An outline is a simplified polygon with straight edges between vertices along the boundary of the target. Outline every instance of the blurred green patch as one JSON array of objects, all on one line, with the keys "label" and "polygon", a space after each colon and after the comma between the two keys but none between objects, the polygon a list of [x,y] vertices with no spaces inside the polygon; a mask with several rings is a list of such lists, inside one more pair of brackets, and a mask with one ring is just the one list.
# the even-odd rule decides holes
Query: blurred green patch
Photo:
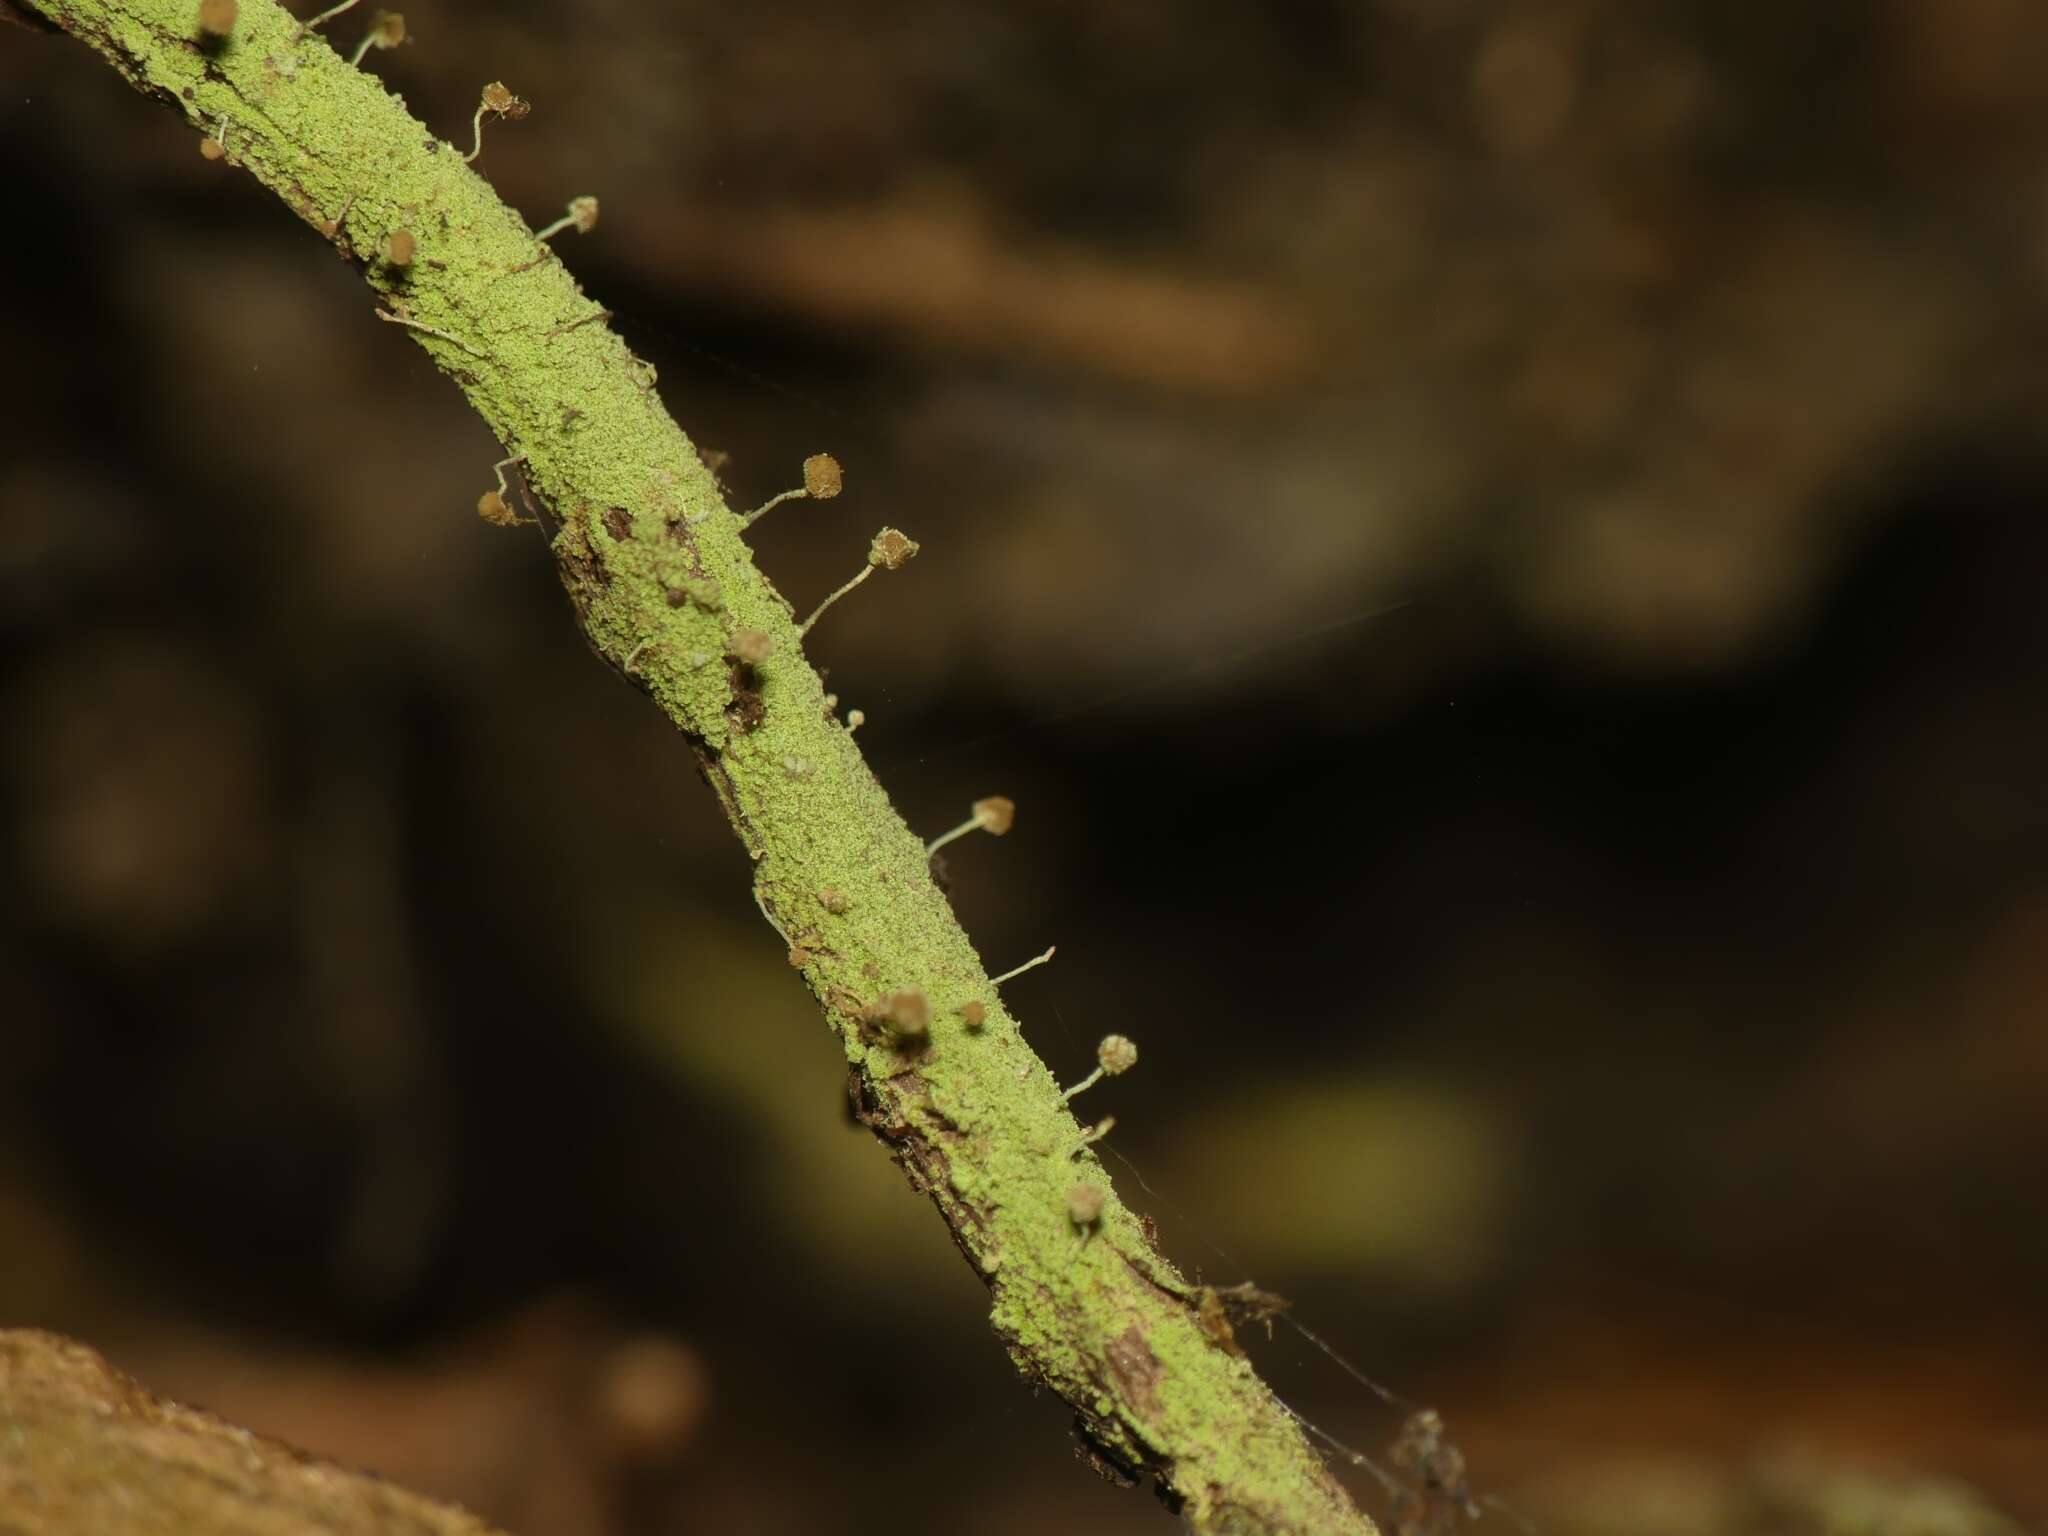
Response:
[{"label": "blurred green patch", "polygon": [[1173,1182],[1201,1194],[1201,1207],[1271,1271],[1314,1269],[1399,1283],[1424,1292],[1463,1289],[1487,1273],[1500,1248],[1514,1137],[1493,1109],[1451,1081],[1421,1077],[1360,1076],[1293,1085],[1258,1086],[1202,1119],[1198,1138],[1181,1147]]}]

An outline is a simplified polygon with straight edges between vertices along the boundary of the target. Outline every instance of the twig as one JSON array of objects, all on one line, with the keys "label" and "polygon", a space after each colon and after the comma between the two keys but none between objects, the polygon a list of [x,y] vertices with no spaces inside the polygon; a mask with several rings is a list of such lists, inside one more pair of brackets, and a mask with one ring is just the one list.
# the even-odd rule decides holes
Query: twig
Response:
[{"label": "twig", "polygon": [[[1365,1536],[1371,1529],[1271,1390],[1204,1330],[1189,1303],[1150,1276],[1176,1274],[1104,1179],[1086,1214],[1090,1240],[1072,1244],[1074,1167],[1045,1129],[1067,1116],[1056,1084],[1003,1011],[987,1007],[981,1029],[934,1030],[933,1047],[908,1056],[897,1041],[871,1039],[864,1013],[878,993],[980,1001],[992,988],[931,869],[925,844],[906,828],[843,729],[825,713],[823,682],[803,658],[796,625],[747,550],[734,515],[686,520],[721,500],[714,480],[654,394],[646,366],[614,337],[575,369],[560,369],[512,346],[483,373],[436,355],[503,443],[519,442],[562,515],[555,562],[588,639],[616,666],[644,636],[671,638],[678,656],[729,657],[735,627],[759,628],[774,644],[774,666],[648,694],[685,736],[755,866],[756,891],[770,911],[805,911],[826,884],[852,898],[803,970],[852,1069],[855,1110],[915,1172],[989,1287],[991,1321],[1022,1370],[1070,1404],[1099,1463],[1161,1480],[1188,1528],[1202,1536]],[[495,281],[531,253],[531,233],[511,210],[390,94],[370,91],[341,58],[280,74],[260,49],[226,49],[205,64],[221,88],[270,104],[267,130],[240,152],[251,177],[300,206],[306,165],[350,166],[377,207],[419,207],[421,222],[451,233],[408,278],[415,298],[461,315],[470,335],[528,335],[578,303],[573,280],[555,263],[515,285]],[[195,70],[187,37],[162,25],[162,0],[30,0],[157,100],[178,104]],[[656,561],[679,561],[719,584],[724,610],[670,606]],[[275,0],[240,0],[250,30],[291,31]],[[475,346],[401,315],[378,311],[481,358]],[[652,546],[660,506],[670,510],[660,551]],[[611,531],[624,512],[632,538]]]}]

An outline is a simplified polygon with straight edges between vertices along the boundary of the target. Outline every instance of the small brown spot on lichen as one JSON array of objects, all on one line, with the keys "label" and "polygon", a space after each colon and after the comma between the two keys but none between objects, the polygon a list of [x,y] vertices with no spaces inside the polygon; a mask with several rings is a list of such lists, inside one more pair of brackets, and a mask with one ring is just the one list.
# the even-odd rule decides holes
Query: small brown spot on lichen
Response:
[{"label": "small brown spot on lichen", "polygon": [[1166,1374],[1164,1367],[1151,1350],[1142,1330],[1134,1323],[1106,1346],[1105,1359],[1120,1395],[1140,1416],[1150,1416],[1156,1408],[1157,1387]]},{"label": "small brown spot on lichen", "polygon": [[820,904],[826,911],[835,915],[843,915],[851,910],[852,903],[843,891],[836,887],[826,886],[817,893]]},{"label": "small brown spot on lichen", "polygon": [[735,631],[731,640],[729,653],[737,661],[749,667],[757,667],[768,660],[774,649],[773,637],[758,629],[742,628]]},{"label": "small brown spot on lichen", "polygon": [[971,1031],[979,1031],[984,1027],[986,1019],[986,1006],[979,1000],[971,1000],[962,1006],[961,1015],[965,1026]]},{"label": "small brown spot on lichen", "polygon": [[606,509],[603,515],[605,526],[614,541],[619,542],[630,540],[633,535],[632,517],[625,508],[613,506]]}]

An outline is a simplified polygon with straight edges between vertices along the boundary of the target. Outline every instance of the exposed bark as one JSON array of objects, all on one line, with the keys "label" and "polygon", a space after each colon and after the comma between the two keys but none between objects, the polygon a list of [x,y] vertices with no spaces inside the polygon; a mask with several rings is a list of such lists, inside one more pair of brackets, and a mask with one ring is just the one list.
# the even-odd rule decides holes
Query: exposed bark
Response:
[{"label": "exposed bark", "polygon": [[[1241,1353],[1198,1315],[1196,1296],[1117,1197],[1048,1070],[1025,1043],[930,873],[923,843],[905,826],[827,702],[788,605],[758,570],[713,479],[654,393],[655,370],[631,354],[552,252],[465,162],[473,102],[446,108],[461,148],[435,136],[383,88],[269,0],[245,0],[225,42],[202,42],[195,0],[27,0],[222,147],[220,158],[253,176],[332,242],[505,442],[553,520],[559,570],[593,647],[648,694],[685,736],[756,867],[756,889],[846,1054],[856,1109],[935,1205],[992,1294],[992,1322],[1021,1372],[1073,1405],[1084,1444],[1105,1471],[1150,1475],[1199,1532],[1372,1532]],[[929,1025],[913,1034],[887,1028],[885,999],[921,992]],[[893,602],[885,574],[857,600]],[[1091,1197],[1071,1200],[1079,1184],[1107,1193],[1096,1216]],[[231,295],[223,295],[220,324],[236,324]]]}]

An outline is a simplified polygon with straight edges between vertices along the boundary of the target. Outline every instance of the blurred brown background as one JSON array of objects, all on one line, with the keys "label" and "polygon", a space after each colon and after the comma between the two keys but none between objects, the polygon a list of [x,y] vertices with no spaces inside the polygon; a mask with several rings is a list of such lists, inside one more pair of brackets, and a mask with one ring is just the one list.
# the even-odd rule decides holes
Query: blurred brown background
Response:
[{"label": "blurred brown background", "polygon": [[[994,969],[1061,947],[1008,994],[1054,1067],[1078,1076],[1103,1031],[1135,1035],[1142,1067],[1090,1097],[1151,1184],[1168,1251],[1217,1281],[1255,1276],[1369,1373],[1442,1409],[1476,1477],[1553,1532],[1993,1531],[2048,1519],[2048,803],[2048,525],[2048,12],[2032,0],[1826,0],[1802,6],[1405,0],[1231,8],[1133,4],[443,4],[406,14],[415,41],[368,61],[438,131],[465,139],[478,86],[499,77],[537,106],[488,132],[481,167],[536,224],[595,192],[602,226],[558,241],[746,506],[794,483],[808,452],[843,460],[845,497],[783,507],[757,531],[762,563],[800,609],[851,573],[883,521],[925,542],[919,562],[836,609],[813,643],[906,816],[935,833],[992,791],[1020,802],[1017,832],[948,850],[956,904]],[[836,1051],[747,899],[745,868],[678,740],[581,646],[536,530],[489,529],[469,511],[502,450],[316,237],[73,42],[0,28],[0,179],[11,211],[0,401],[6,912],[0,943],[0,1318],[73,1332],[162,1390],[542,1533],[1160,1531],[1168,1517],[1074,1464],[1061,1412],[1014,1380],[941,1226],[844,1115]],[[1284,1332],[1259,1357],[1293,1403],[1347,1442],[1382,1448],[1399,1416]]]}]

